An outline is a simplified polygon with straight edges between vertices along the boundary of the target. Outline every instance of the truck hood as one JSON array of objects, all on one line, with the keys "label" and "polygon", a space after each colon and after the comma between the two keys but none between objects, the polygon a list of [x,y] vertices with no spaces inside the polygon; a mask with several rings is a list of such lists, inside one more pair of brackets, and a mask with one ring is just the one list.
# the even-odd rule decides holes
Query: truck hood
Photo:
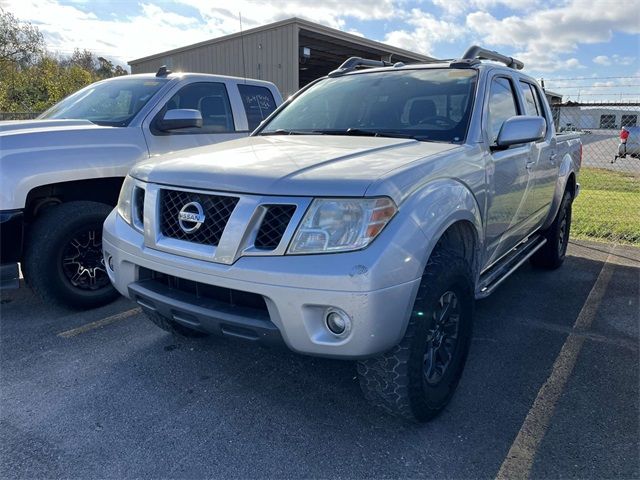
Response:
[{"label": "truck hood", "polygon": [[222,191],[265,195],[298,196],[362,196],[372,182],[389,172],[417,160],[459,147],[451,144],[420,142],[415,140],[374,137],[311,135],[289,135],[285,136],[255,136],[215,145],[186,150],[162,156],[154,157],[138,164],[132,170],[131,175],[141,180],[161,184]]},{"label": "truck hood", "polygon": [[[0,122],[0,165],[5,173],[5,168],[27,169],[26,163],[36,162],[49,164],[48,169],[68,167],[73,168],[90,165],[99,166],[125,164],[131,166],[132,159],[139,160],[149,156],[140,128],[101,126],[86,120],[28,120],[26,121],[8,121]],[[97,163],[96,153],[108,151],[110,159],[107,163]],[[56,165],[52,162],[59,159],[65,162]],[[86,165],[76,165],[84,160]]]},{"label": "truck hood", "polygon": [[18,132],[23,133],[20,131],[29,132],[40,132],[48,130],[52,130],[67,129],[71,127],[96,127],[98,126],[87,120],[48,119],[41,120],[4,121],[0,121],[0,136],[9,135]]},{"label": "truck hood", "polygon": [[69,149],[77,152],[83,148],[100,146],[104,148],[108,144],[112,144],[116,138],[129,136],[126,131],[131,129],[118,127],[100,126],[86,120],[29,120],[25,121],[12,121],[0,122],[0,143],[2,147],[0,157],[4,163],[12,161],[10,157],[18,158],[19,154],[29,151],[42,157],[44,152],[58,151],[62,149]]},{"label": "truck hood", "polygon": [[107,177],[124,177],[134,163],[140,160],[148,158],[148,151],[140,127],[110,127],[97,125],[85,120],[36,120],[34,121],[0,122],[0,205],[0,209],[23,208],[28,194],[35,187],[55,183]]}]

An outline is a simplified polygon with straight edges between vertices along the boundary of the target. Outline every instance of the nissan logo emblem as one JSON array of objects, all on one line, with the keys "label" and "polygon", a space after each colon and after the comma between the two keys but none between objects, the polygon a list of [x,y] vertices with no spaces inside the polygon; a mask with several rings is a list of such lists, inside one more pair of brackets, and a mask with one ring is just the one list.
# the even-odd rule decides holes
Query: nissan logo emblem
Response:
[{"label": "nissan logo emblem", "polygon": [[203,208],[199,202],[190,202],[183,206],[178,215],[179,224],[182,230],[186,233],[192,233],[198,230],[204,222],[206,218],[204,214]]}]

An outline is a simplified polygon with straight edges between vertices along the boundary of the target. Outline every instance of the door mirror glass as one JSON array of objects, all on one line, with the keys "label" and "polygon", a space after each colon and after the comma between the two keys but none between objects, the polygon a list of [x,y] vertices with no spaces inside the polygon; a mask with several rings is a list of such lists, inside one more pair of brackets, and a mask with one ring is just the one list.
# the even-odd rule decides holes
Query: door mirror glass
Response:
[{"label": "door mirror glass", "polygon": [[159,124],[159,129],[163,131],[190,128],[201,128],[203,123],[202,115],[199,110],[193,109],[170,109],[172,110],[167,110]]},{"label": "door mirror glass", "polygon": [[534,142],[544,138],[546,127],[546,122],[544,118],[539,116],[513,116],[504,122],[500,130],[497,141],[498,147],[507,147],[513,145]]}]

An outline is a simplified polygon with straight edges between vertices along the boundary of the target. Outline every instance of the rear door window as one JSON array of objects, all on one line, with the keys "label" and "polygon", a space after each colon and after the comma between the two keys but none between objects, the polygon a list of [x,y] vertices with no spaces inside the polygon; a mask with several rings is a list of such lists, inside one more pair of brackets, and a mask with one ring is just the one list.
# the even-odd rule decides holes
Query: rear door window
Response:
[{"label": "rear door window", "polygon": [[539,116],[545,118],[547,125],[544,132],[544,136],[546,136],[547,128],[548,128],[549,120],[547,117],[544,107],[544,102],[542,94],[539,88],[529,83],[530,88],[534,93],[534,99],[536,104],[536,108]]},{"label": "rear door window", "polygon": [[530,83],[520,81],[520,85],[524,100],[526,115],[537,116],[541,114],[539,110]]},{"label": "rear door window", "polygon": [[276,104],[273,96],[269,88],[252,85],[239,84],[238,89],[243,103],[247,118],[249,130],[253,131],[256,127],[276,109]]}]

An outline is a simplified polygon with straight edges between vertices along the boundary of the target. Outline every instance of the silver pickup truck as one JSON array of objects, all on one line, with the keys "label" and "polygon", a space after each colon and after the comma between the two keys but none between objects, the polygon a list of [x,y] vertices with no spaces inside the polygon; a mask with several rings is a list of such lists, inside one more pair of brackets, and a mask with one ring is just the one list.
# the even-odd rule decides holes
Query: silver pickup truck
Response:
[{"label": "silver pickup truck", "polygon": [[426,421],[442,410],[453,395],[470,347],[474,299],[486,297],[527,259],[540,268],[555,269],[563,263],[568,242],[572,202],[578,193],[577,175],[581,164],[581,144],[577,135],[556,136],[546,96],[533,79],[520,73],[522,62],[473,46],[459,60],[419,65],[393,64],[355,58],[302,90],[277,110],[248,138],[169,155],[136,165],[125,180],[117,207],[104,222],[103,253],[110,278],[119,291],[139,304],[155,324],[172,333],[186,335],[218,334],[285,346],[303,354],[356,360],[362,389],[372,403],[405,418]]}]

